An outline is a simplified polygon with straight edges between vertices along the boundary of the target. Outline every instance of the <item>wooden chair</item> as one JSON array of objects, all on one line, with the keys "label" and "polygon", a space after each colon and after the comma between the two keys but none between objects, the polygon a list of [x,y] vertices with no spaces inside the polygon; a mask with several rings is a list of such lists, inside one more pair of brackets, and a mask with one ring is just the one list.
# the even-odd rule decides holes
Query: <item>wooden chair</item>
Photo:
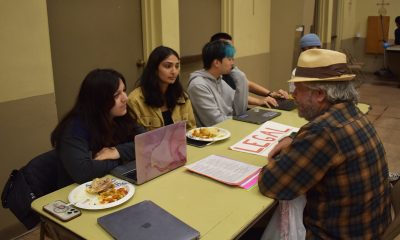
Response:
[{"label": "wooden chair", "polygon": [[366,63],[357,60],[351,53],[348,49],[342,49],[342,52],[346,55],[347,61],[347,68],[349,69],[351,73],[356,74],[361,81],[361,79],[359,78],[366,79],[362,70],[365,64]]},{"label": "wooden chair", "polygon": [[395,183],[392,189],[391,198],[393,211],[395,216],[391,223],[388,227],[384,233],[383,237],[382,235],[382,240],[391,240],[393,239],[400,234],[400,183]]}]

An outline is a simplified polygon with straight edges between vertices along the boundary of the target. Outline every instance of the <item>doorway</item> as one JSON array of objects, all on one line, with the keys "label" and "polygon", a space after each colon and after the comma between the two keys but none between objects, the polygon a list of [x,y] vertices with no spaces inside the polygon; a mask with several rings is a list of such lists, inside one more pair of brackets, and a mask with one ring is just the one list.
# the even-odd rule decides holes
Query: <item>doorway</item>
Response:
[{"label": "doorway", "polygon": [[143,60],[142,25],[140,0],[82,0],[47,0],[47,6],[51,49],[55,92],[58,117],[60,120],[72,107],[78,93],[80,85],[87,73],[96,68],[112,68],[122,73],[126,80],[128,93],[132,90],[135,82],[138,78],[141,71]]}]

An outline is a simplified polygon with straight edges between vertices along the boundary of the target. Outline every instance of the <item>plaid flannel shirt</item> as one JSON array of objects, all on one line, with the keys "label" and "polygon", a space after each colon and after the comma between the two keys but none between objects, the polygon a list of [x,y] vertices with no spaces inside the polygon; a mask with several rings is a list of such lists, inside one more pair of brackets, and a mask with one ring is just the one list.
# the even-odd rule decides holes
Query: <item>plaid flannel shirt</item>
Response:
[{"label": "plaid flannel shirt", "polygon": [[307,239],[378,239],[391,221],[390,210],[390,189],[388,179],[388,169],[383,146],[373,126],[354,104],[348,103],[339,103],[334,105],[327,111],[302,127],[290,146],[286,148],[263,168],[259,177],[259,188],[262,194],[275,199],[284,200],[289,200],[306,193],[307,201],[303,218],[307,233]]}]

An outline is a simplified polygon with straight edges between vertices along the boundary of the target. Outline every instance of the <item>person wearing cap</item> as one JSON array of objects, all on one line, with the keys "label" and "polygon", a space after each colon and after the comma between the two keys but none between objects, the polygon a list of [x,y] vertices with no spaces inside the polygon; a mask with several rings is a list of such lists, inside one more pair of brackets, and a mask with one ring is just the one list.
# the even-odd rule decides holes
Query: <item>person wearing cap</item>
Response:
[{"label": "person wearing cap", "polygon": [[317,34],[312,33],[311,33],[304,35],[300,40],[300,45],[301,51],[304,51],[310,49],[317,48],[321,48],[322,45],[320,39]]},{"label": "person wearing cap", "polygon": [[[285,91],[281,89],[277,91],[272,91],[252,81],[248,80],[246,74],[240,70],[237,66],[234,66],[230,74],[223,74],[222,78],[231,88],[236,89],[236,84],[234,83],[238,81],[242,82],[246,82],[247,84],[248,91],[254,94],[262,97],[263,98],[258,97],[248,96],[248,104],[258,106],[265,106],[269,107],[274,106],[279,106],[275,98],[285,98],[285,99],[289,98],[289,94]],[[227,42],[233,46],[233,40],[232,36],[224,32],[220,32],[215,34],[210,38],[210,42],[218,40],[222,40]]]},{"label": "person wearing cap", "polygon": [[391,221],[390,200],[390,188],[388,178],[388,169],[384,148],[373,125],[363,113],[357,108],[358,94],[354,86],[355,75],[347,73],[346,62],[346,57],[343,53],[322,49],[311,49],[301,53],[299,58],[295,77],[288,82],[293,82],[296,86],[293,96],[298,107],[298,115],[308,121],[294,136],[283,138],[270,153],[268,157],[269,163],[261,169],[258,181],[259,189],[262,194],[268,197],[280,200],[291,200],[305,193],[307,200],[303,217],[307,239],[379,239]]},{"label": "person wearing cap", "polygon": [[[302,52],[308,50],[308,49],[321,48],[322,46],[319,36],[313,33],[310,33],[305,35],[300,39],[299,44],[301,51]],[[289,93],[293,93],[295,86],[294,88],[294,83],[289,83]],[[296,67],[292,72],[292,79],[295,75]]]}]

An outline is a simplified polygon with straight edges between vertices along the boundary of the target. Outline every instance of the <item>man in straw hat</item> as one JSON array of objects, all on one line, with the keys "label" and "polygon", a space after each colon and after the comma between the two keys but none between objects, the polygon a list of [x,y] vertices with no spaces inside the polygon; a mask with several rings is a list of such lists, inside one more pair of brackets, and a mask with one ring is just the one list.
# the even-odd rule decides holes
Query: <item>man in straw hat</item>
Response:
[{"label": "man in straw hat", "polygon": [[305,193],[307,200],[303,218],[307,239],[379,239],[390,222],[390,191],[388,177],[388,169],[383,146],[373,126],[368,119],[356,106],[358,95],[352,81],[356,76],[346,72],[346,56],[339,52],[322,49],[311,49],[301,53],[299,58],[295,77],[288,82],[294,82],[296,87],[293,95],[298,108],[299,116],[309,121],[295,136],[285,138],[273,149],[268,157],[269,162],[262,170],[259,176],[259,188],[261,193],[268,197],[281,200],[291,200]]}]

